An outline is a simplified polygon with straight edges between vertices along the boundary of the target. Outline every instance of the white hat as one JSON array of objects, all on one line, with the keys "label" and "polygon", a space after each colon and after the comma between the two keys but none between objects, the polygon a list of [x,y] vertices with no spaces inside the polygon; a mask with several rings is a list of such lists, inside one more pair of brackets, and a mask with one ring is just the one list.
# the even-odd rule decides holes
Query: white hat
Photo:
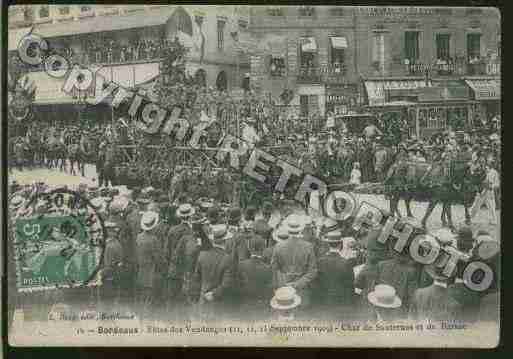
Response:
[{"label": "white hat", "polygon": [[305,225],[304,224],[304,218],[298,215],[292,214],[286,219],[285,224],[289,234],[292,235],[297,235],[301,233],[304,229]]},{"label": "white hat", "polygon": [[195,212],[194,206],[193,208],[191,204],[181,204],[177,209],[176,216],[180,218],[184,218],[192,216]]},{"label": "white hat", "polygon": [[159,214],[155,212],[151,211],[148,211],[143,213],[141,220],[141,229],[144,231],[148,231],[154,228],[158,225],[159,221]]},{"label": "white hat", "polygon": [[228,231],[228,228],[226,224],[216,224],[218,225],[213,225],[211,226],[211,230],[210,239],[214,242],[223,241],[227,239],[232,237],[233,235],[232,233]]},{"label": "white hat", "polygon": [[277,289],[274,296],[270,302],[271,307],[278,310],[287,310],[295,308],[301,304],[301,297],[297,294],[295,288],[288,286],[282,287]]},{"label": "white hat", "polygon": [[289,234],[287,229],[282,226],[280,226],[273,231],[272,236],[273,240],[274,240],[278,243],[284,242],[289,238]]},{"label": "white hat", "polygon": [[371,304],[378,307],[387,308],[397,308],[401,306],[402,302],[400,298],[396,295],[396,290],[390,285],[381,284],[375,286],[374,291],[368,294],[368,299]]}]

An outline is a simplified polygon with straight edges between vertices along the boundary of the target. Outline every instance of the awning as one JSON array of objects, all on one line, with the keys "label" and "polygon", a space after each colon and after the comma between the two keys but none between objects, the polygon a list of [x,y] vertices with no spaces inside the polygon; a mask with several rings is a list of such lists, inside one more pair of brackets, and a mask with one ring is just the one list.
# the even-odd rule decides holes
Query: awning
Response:
[{"label": "awning", "polygon": [[[121,86],[130,90],[142,84],[145,84],[156,78],[159,74],[159,63],[144,63],[143,64],[127,65],[122,65],[106,67],[101,68],[97,73],[107,81],[112,81]],[[78,102],[77,98],[74,98],[72,94],[68,94],[62,90],[65,78],[55,78],[50,76],[45,72],[32,72],[27,75],[30,80],[34,81],[36,87],[35,96],[35,104],[59,104],[74,103]],[[93,83],[88,91],[89,96],[93,97],[95,93],[95,84]]]},{"label": "awning", "polygon": [[8,51],[12,51],[17,49],[22,38],[29,33],[31,28],[27,26],[27,28],[16,29],[12,29],[8,31]]},{"label": "awning", "polygon": [[465,81],[469,87],[473,90],[476,100],[500,100],[501,96],[500,79],[466,79]]},{"label": "awning", "polygon": [[331,43],[333,48],[336,49],[344,49],[348,47],[346,38],[344,37],[330,37]]},{"label": "awning", "polygon": [[112,81],[118,85],[122,86],[129,89],[155,78],[159,73],[159,63],[153,63],[131,64],[126,65],[106,66],[100,69],[98,72],[107,81]]},{"label": "awning", "polygon": [[108,31],[122,30],[161,25],[165,24],[176,8],[163,8],[156,11],[151,10],[130,15],[114,16],[97,16],[86,19],[82,19],[79,21],[63,22],[52,24],[44,24],[36,26],[34,32],[44,38],[83,34],[84,33],[92,33]]},{"label": "awning", "polygon": [[[386,95],[386,91],[390,90],[407,89],[411,90],[426,87],[426,80],[411,79],[413,80],[405,79],[399,80],[368,80],[364,82],[367,93],[369,106],[383,106],[385,103]],[[433,83],[429,82],[427,87],[431,87]]]},{"label": "awning", "polygon": [[301,39],[301,50],[304,52],[316,52],[317,50],[317,46],[316,41],[314,37],[307,37]]}]

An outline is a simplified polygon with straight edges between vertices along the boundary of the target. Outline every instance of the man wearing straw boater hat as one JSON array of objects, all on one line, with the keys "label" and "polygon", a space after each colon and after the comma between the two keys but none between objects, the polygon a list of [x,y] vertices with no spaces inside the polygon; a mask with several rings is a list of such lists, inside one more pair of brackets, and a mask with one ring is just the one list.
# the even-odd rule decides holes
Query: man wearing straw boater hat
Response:
[{"label": "man wearing straw boater hat", "polygon": [[234,275],[233,270],[232,257],[226,248],[226,240],[232,235],[228,231],[227,225],[222,224],[212,226],[210,241],[212,241],[212,248],[200,252],[195,269],[190,290],[191,299],[198,302],[201,317],[206,320],[224,318],[228,313],[233,302],[233,285]]},{"label": "man wearing straw boater hat", "polygon": [[397,295],[394,287],[384,284],[377,284],[372,292],[368,293],[367,299],[374,309],[374,318],[378,321],[389,321],[397,319],[401,316],[400,313],[400,309],[402,305],[402,301]]},{"label": "man wearing straw boater hat", "polygon": [[137,271],[136,286],[137,284],[137,309],[141,314],[141,319],[146,319],[151,312],[154,298],[154,289],[156,285],[157,277],[157,268],[164,260],[162,251],[159,250],[158,241],[154,231],[159,222],[159,217],[158,213],[152,211],[148,211],[143,213],[141,220],[141,228],[142,232],[137,236],[136,245]]},{"label": "man wearing straw boater hat", "polygon": [[288,231],[289,239],[284,242],[277,244],[274,250],[272,260],[272,264],[274,280],[274,287],[277,288],[288,286],[294,287],[298,292],[302,299],[302,306],[305,310],[310,304],[311,286],[317,275],[317,263],[312,243],[304,241],[301,237],[304,226],[301,222],[301,215],[292,214],[286,219],[284,224]]},{"label": "man wearing straw boater hat", "polygon": [[[398,253],[395,249],[389,248],[390,252],[392,252],[392,258],[378,263],[378,273],[377,284],[387,284],[394,287],[403,304],[402,307],[406,316],[409,306],[409,302],[418,286],[418,273],[415,263],[407,251],[406,245],[402,252]],[[409,225],[413,226],[414,231],[419,231],[422,226],[417,220],[408,217],[402,220],[401,226]]]},{"label": "man wearing straw boater hat", "polygon": [[270,302],[271,307],[274,312],[274,317],[279,321],[291,321],[295,320],[296,314],[297,311],[302,302],[302,298],[298,294],[295,288],[290,286],[284,286],[286,287],[281,287],[276,290]]},{"label": "man wearing straw boater hat", "polygon": [[316,281],[316,288],[312,301],[319,307],[321,316],[328,318],[335,316],[343,319],[347,319],[347,315],[354,312],[354,305],[355,301],[354,292],[354,275],[353,268],[350,262],[341,256],[341,252],[343,248],[343,240],[341,231],[332,231],[323,236],[321,240],[327,243],[329,247],[328,252],[320,256],[318,262],[318,277]]}]

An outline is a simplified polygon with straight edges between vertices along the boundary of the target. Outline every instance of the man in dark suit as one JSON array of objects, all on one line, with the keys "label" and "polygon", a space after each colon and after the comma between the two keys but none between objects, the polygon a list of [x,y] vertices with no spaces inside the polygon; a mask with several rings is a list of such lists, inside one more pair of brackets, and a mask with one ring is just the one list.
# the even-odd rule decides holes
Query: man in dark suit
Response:
[{"label": "man in dark suit", "polygon": [[157,226],[159,221],[159,217],[158,213],[148,211],[143,214],[141,220],[141,229],[144,231],[138,235],[136,242],[137,274],[136,283],[138,295],[137,294],[138,309],[140,313],[140,320],[145,319],[152,314],[152,305],[154,298],[154,289],[158,279],[157,272],[157,268],[161,265],[164,260],[163,254],[159,247],[157,237],[153,231]]},{"label": "man in dark suit", "polygon": [[230,297],[233,290],[233,278],[234,280],[232,257],[226,250],[226,240],[229,233],[225,224],[220,224],[212,227],[212,248],[208,250],[202,251],[199,255],[192,280],[190,295],[193,300],[198,302],[201,316],[203,320],[219,320],[225,318],[229,313],[230,305],[233,304]]},{"label": "man in dark suit", "polygon": [[166,258],[169,264],[168,271],[168,276],[169,280],[168,287],[168,294],[170,299],[178,296],[181,291],[183,284],[183,276],[185,271],[186,247],[187,241],[183,238],[189,235],[188,240],[192,233],[192,228],[189,220],[195,213],[195,209],[189,204],[180,204],[176,211],[176,217],[180,220],[179,224],[171,227],[168,232],[165,253]]},{"label": "man in dark suit", "polygon": [[114,222],[109,221],[104,224],[107,230],[107,240],[104,253],[103,267],[101,271],[102,285],[100,288],[100,295],[101,305],[104,312],[111,313],[115,307],[120,298],[120,275],[123,264],[123,252],[121,243],[118,239],[119,229],[118,225]]},{"label": "man in dark suit", "polygon": [[266,242],[264,238],[260,236],[256,236],[251,238],[249,242],[250,258],[240,262],[238,268],[238,275],[239,291],[241,303],[240,312],[242,316],[249,320],[267,319],[270,315],[269,310],[269,300],[273,297],[272,276],[272,269],[270,263],[266,263],[264,259],[263,254]]},{"label": "man in dark suit", "polygon": [[452,298],[448,290],[448,283],[451,279],[442,274],[443,268],[439,268],[435,265],[426,266],[426,271],[433,279],[433,284],[425,288],[417,289],[411,299],[410,304],[409,312],[411,319],[417,320],[448,321],[459,318],[461,314],[461,306],[456,300]]},{"label": "man in dark suit", "polygon": [[[189,296],[191,283],[196,264],[201,247],[201,241],[194,233],[192,229],[192,220],[195,210],[190,204],[183,204],[178,208],[177,215],[183,221],[180,228],[175,228],[175,231],[168,237],[168,254],[171,250],[171,258],[169,266],[169,289],[170,287],[169,299],[185,305],[190,304],[190,300]],[[173,250],[171,249],[173,241],[178,240]]]},{"label": "man in dark suit", "polygon": [[341,256],[341,251],[343,246],[342,233],[339,231],[331,231],[321,238],[321,241],[326,242],[329,247],[329,251],[320,256],[318,262],[318,273],[316,289],[312,301],[319,306],[320,314],[325,319],[332,318],[347,319],[354,311],[354,273],[351,264]]},{"label": "man in dark suit", "polygon": [[274,288],[278,288],[287,286],[291,286],[295,288],[302,299],[301,305],[303,310],[309,307],[310,303],[312,285],[317,275],[317,262],[313,245],[302,239],[302,232],[304,228],[301,222],[300,216],[292,214],[285,220],[289,235],[289,239],[276,245],[273,253],[272,262]]}]

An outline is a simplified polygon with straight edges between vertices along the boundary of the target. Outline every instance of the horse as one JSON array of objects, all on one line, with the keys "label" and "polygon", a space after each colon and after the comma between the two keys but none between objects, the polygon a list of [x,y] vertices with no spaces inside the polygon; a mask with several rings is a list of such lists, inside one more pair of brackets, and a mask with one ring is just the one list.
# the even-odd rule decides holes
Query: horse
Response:
[{"label": "horse", "polygon": [[444,183],[446,187],[436,192],[429,204],[422,222],[424,226],[427,220],[434,209],[437,203],[442,203],[442,223],[445,227],[447,224],[450,228],[454,229],[452,217],[452,204],[459,204],[463,205],[465,213],[465,223],[470,226],[471,222],[470,209],[477,193],[481,191],[481,187],[486,175],[485,169],[481,166],[474,167],[467,163],[457,163],[460,161],[452,161],[450,169],[451,173],[450,177],[452,181]]},{"label": "horse", "polygon": [[385,186],[390,202],[390,213],[401,215],[397,205],[402,198],[405,202],[408,217],[414,217],[410,207],[411,201],[428,202],[428,207],[421,221],[422,225],[426,228],[426,223],[438,203],[442,204],[441,220],[443,225],[453,228],[451,209],[452,204],[460,203],[464,205],[466,222],[470,224],[469,208],[475,195],[479,188],[479,184],[483,177],[482,171],[471,172],[468,164],[458,164],[459,160],[447,159],[430,163],[424,162],[415,162],[400,160],[393,164],[386,175]]}]

